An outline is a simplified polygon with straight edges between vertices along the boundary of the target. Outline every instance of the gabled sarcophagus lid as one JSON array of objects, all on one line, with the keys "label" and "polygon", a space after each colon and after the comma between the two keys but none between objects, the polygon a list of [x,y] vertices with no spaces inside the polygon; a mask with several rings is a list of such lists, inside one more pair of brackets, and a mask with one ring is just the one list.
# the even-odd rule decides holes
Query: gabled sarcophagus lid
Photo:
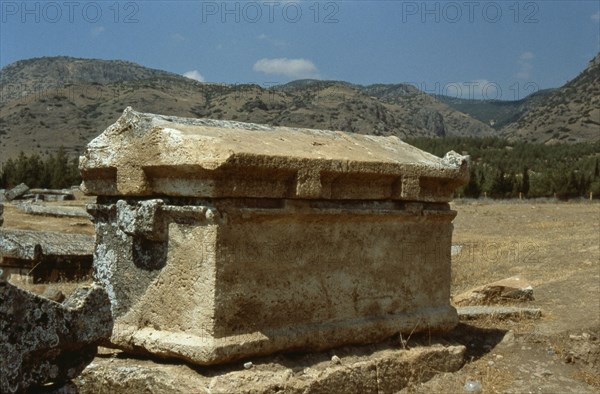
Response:
[{"label": "gabled sarcophagus lid", "polygon": [[250,198],[322,199],[333,200],[404,200],[442,202],[449,201],[455,188],[468,180],[467,159],[453,152],[448,153],[443,159],[422,151],[393,136],[383,137],[342,132],[271,126],[229,121],[184,118],[138,113],[127,107],[120,119],[87,146],[80,165],[84,180],[83,189],[87,194],[107,196],[167,196],[225,198],[239,197]]}]

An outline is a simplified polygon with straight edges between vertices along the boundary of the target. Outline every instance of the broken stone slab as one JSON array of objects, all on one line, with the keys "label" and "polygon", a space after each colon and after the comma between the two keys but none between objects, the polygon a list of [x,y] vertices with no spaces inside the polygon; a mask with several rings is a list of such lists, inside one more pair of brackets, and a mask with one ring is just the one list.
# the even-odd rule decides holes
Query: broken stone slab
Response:
[{"label": "broken stone slab", "polygon": [[62,383],[74,378],[92,361],[97,351],[98,342],[109,337],[112,329],[112,318],[110,312],[110,303],[104,288],[97,286],[80,288],[61,304],[19,288],[0,278],[0,392],[4,393],[25,392],[49,383]]},{"label": "broken stone slab", "polygon": [[16,208],[25,213],[33,215],[39,215],[57,217],[86,218],[85,219],[91,220],[92,217],[87,213],[85,209],[80,207],[45,205],[33,204],[29,203],[27,204],[20,204],[16,205]]},{"label": "broken stone slab", "polygon": [[529,301],[534,299],[533,294],[533,288],[529,282],[524,278],[520,276],[515,276],[477,287],[459,295],[453,297],[453,304],[458,306],[479,305],[487,305],[501,302],[512,301]]},{"label": "broken stone slab", "polygon": [[74,200],[75,198],[73,191],[69,189],[30,189],[28,193],[22,197],[26,198],[30,198],[39,201],[43,201],[50,202],[61,201]]},{"label": "broken stone slab", "polygon": [[2,259],[1,266],[7,279],[10,275],[26,273],[31,276],[35,282],[42,281],[53,281],[59,277],[68,278],[84,277],[89,274],[92,264],[92,257],[94,246],[94,237],[83,234],[70,234],[58,232],[44,232],[24,230],[0,229],[0,255]]},{"label": "broken stone slab", "polygon": [[468,181],[468,158],[451,151],[443,159],[418,149],[393,136],[383,137],[334,131],[279,127],[221,120],[183,118],[135,112],[128,107],[118,121],[89,143],[79,163],[83,179],[82,188],[88,195],[105,196],[140,196],[163,195],[187,197],[234,198],[275,198],[345,200],[397,200],[431,202],[449,202],[455,189]]},{"label": "broken stone slab", "polygon": [[345,345],[377,342],[399,332],[440,331],[452,329],[459,320],[450,302],[450,258],[452,222],[456,214],[448,205],[454,188],[468,180],[467,159],[451,152],[444,160],[416,149],[394,137],[378,137],[331,131],[284,128],[224,121],[188,119],[138,113],[128,108],[117,122],[90,143],[80,161],[84,188],[88,194],[98,194],[97,203],[87,206],[96,227],[95,277],[109,292],[115,324],[110,345],[131,352],[185,360],[194,364],[209,365],[291,350],[314,351]]},{"label": "broken stone slab", "polygon": [[28,192],[29,188],[26,184],[22,183],[5,192],[5,197],[7,201],[11,201],[22,196]]},{"label": "broken stone slab", "polygon": [[539,319],[542,315],[542,310],[538,308],[530,308],[507,306],[464,306],[462,307],[456,307],[460,321],[461,320],[466,320],[477,319],[487,317],[501,319],[507,319],[511,318],[522,319]]},{"label": "broken stone slab", "polygon": [[251,369],[244,369],[243,362],[225,367],[206,367],[201,370],[191,369],[186,364],[156,363],[150,360],[106,357],[97,357],[74,382],[81,394],[103,392],[120,393],[143,392],[150,386],[156,394],[169,393],[283,393],[287,394],[318,393],[397,393],[404,388],[427,381],[437,374],[456,372],[464,363],[465,346],[452,346],[433,345],[415,347],[408,350],[389,348],[369,353],[361,348],[347,350],[345,355],[339,358],[339,363],[333,363],[327,354],[313,354],[299,360],[282,355],[265,359],[253,359]]},{"label": "broken stone slab", "polygon": [[71,234],[59,232],[50,232],[23,230],[6,229],[0,229],[0,255],[6,258],[35,261],[45,256],[63,256],[67,257],[88,256],[92,255],[94,247],[94,237],[83,234]]}]

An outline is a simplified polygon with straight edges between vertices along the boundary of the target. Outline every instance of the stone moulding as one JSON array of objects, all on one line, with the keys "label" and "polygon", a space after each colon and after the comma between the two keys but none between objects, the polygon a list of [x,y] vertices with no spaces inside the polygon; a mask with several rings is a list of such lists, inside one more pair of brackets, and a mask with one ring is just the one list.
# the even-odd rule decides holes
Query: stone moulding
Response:
[{"label": "stone moulding", "polygon": [[208,365],[287,350],[320,350],[342,345],[376,342],[399,332],[448,330],[458,323],[456,311],[450,304],[450,257],[452,221],[456,214],[447,203],[455,186],[463,184],[469,175],[465,157],[450,153],[443,160],[408,145],[393,137],[375,137],[327,131],[283,128],[219,121],[171,118],[127,110],[118,122],[89,144],[81,163],[85,191],[98,196],[97,203],[87,207],[96,225],[95,279],[107,289],[115,322],[110,345],[130,351],[184,359],[193,363]]}]

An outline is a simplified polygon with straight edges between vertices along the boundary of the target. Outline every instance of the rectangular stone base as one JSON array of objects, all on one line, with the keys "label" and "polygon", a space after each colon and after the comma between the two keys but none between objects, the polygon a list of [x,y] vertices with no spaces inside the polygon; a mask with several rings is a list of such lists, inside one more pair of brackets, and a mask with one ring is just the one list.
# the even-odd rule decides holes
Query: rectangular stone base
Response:
[{"label": "rectangular stone base", "polygon": [[450,255],[453,212],[446,203],[322,201],[252,199],[225,199],[201,200],[170,198],[149,200],[99,198],[99,204],[89,208],[97,225],[96,280],[104,283],[110,296],[116,323],[112,338],[113,345],[130,351],[180,358],[199,364],[215,364],[252,356],[290,350],[318,350],[349,344],[373,343],[399,332],[435,331],[451,329],[458,321],[456,311],[450,304]]}]

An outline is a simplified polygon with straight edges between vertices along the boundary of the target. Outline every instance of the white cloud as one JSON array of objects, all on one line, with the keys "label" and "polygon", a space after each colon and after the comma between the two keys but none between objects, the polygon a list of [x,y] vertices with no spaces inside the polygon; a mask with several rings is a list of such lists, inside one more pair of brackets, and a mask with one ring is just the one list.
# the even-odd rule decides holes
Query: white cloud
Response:
[{"label": "white cloud", "polygon": [[171,35],[171,39],[178,42],[181,42],[185,41],[185,37],[179,33],[175,33]]},{"label": "white cloud", "polygon": [[263,33],[258,36],[257,35],[257,40],[266,42],[276,47],[285,47],[289,44],[285,41],[280,39],[274,38]]},{"label": "white cloud", "polygon": [[529,60],[533,60],[535,56],[534,55],[532,52],[526,51],[527,52],[523,52],[519,57],[519,59],[525,61]]},{"label": "white cloud", "polygon": [[104,26],[96,26],[91,29],[91,33],[93,37],[96,37],[103,33],[106,30]]},{"label": "white cloud", "polygon": [[434,84],[435,90],[431,91],[431,85],[422,90],[429,93],[439,94],[455,98],[474,100],[491,100],[500,99],[503,93],[501,87],[498,83],[490,81],[486,79],[476,79],[478,80],[459,82],[453,82],[447,83],[443,86]]},{"label": "white cloud", "polygon": [[591,18],[592,20],[597,22],[600,21],[600,11],[596,12],[596,13],[591,15]]},{"label": "white cloud", "polygon": [[256,72],[262,72],[266,74],[277,74],[286,76],[292,78],[319,78],[318,70],[312,61],[300,58],[299,59],[277,58],[270,59],[264,58],[259,60],[254,64],[253,69]]},{"label": "white cloud", "polygon": [[202,76],[198,70],[193,70],[183,73],[183,76],[200,82],[205,82],[205,78]]},{"label": "white cloud", "polygon": [[531,73],[533,69],[532,61],[534,60],[535,56],[532,52],[528,51],[521,53],[517,61],[518,66],[519,64],[519,69],[516,74],[517,78],[523,79],[527,79],[531,77]]}]

